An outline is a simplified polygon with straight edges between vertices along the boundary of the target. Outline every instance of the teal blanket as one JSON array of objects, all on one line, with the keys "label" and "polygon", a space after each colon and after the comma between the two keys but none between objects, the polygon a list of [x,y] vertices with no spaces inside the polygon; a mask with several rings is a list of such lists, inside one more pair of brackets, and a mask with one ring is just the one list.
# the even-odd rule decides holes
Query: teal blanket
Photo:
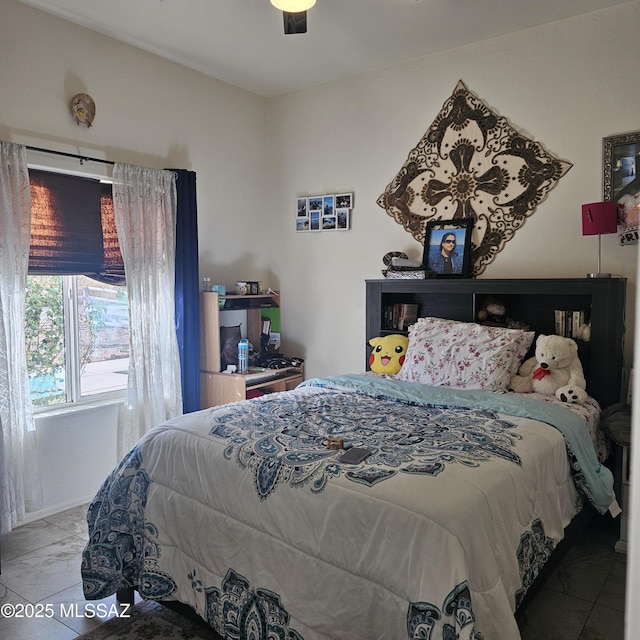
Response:
[{"label": "teal blanket", "polygon": [[477,408],[507,415],[534,419],[553,426],[563,434],[572,463],[572,469],[577,487],[581,490],[599,513],[604,513],[611,507],[612,515],[617,515],[618,509],[613,489],[613,476],[610,470],[599,462],[589,434],[581,417],[569,408],[522,394],[499,393],[438,387],[363,374],[349,374],[337,376],[310,379],[302,383],[300,387],[307,386],[351,390],[371,396],[390,398],[404,402],[445,407]]}]

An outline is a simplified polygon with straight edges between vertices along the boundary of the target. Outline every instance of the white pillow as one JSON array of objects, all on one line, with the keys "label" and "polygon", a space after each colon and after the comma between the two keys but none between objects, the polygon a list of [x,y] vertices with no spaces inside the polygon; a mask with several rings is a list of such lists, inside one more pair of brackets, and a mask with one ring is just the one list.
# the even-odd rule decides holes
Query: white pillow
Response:
[{"label": "white pillow", "polygon": [[506,391],[512,376],[516,373],[534,338],[535,332],[482,325],[428,317],[419,319],[409,330],[409,343],[404,363],[396,379],[437,386],[494,391]]}]

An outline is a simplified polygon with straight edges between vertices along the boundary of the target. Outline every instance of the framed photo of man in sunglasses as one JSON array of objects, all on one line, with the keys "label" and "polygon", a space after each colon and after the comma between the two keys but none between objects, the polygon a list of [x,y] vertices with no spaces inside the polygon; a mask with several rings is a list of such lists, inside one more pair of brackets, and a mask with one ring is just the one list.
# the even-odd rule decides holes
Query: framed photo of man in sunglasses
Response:
[{"label": "framed photo of man in sunglasses", "polygon": [[470,257],[472,222],[471,217],[462,219],[442,220],[432,220],[427,222],[423,258],[423,263],[428,276],[445,277],[469,277],[471,264]]}]

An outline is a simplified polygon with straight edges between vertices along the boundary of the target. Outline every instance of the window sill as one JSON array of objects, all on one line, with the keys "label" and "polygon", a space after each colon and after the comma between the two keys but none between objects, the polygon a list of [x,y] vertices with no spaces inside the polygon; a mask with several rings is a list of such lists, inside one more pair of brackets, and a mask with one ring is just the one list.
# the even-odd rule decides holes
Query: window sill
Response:
[{"label": "window sill", "polygon": [[98,397],[87,397],[77,402],[34,409],[34,416],[36,420],[73,414],[102,407],[124,403],[126,399],[126,392],[122,392],[114,394],[105,395]]}]

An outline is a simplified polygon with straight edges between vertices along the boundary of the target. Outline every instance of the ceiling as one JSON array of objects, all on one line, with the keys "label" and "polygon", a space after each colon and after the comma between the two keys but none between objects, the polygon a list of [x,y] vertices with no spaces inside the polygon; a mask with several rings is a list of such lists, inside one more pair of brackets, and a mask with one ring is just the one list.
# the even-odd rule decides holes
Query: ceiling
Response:
[{"label": "ceiling", "polygon": [[509,33],[624,3],[629,0],[320,0],[308,13],[308,30],[306,34],[284,35],[282,14],[266,0],[107,0],[20,0],[29,5],[143,49],[218,79],[266,97],[273,96]]}]

